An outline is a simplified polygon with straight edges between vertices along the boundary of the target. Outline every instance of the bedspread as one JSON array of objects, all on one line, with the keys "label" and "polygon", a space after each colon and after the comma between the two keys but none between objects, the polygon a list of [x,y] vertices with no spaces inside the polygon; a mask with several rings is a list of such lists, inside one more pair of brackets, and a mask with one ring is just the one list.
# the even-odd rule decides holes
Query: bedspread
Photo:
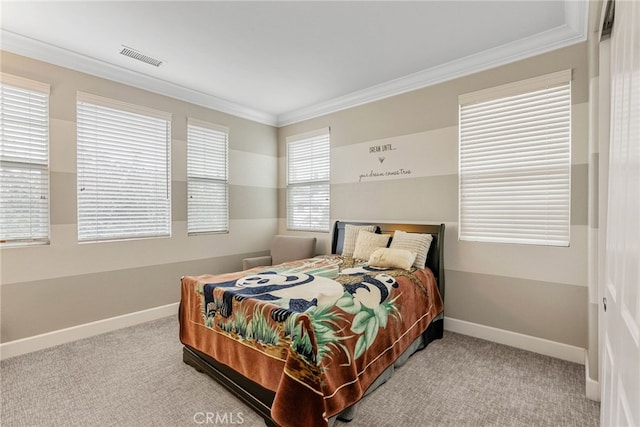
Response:
[{"label": "bedspread", "polygon": [[428,326],[444,307],[430,269],[405,270],[372,268],[335,255],[328,255],[279,265],[220,275],[186,276],[182,278],[182,295],[180,315],[180,338],[183,343],[208,355],[276,394],[270,415],[280,426],[326,425],[328,418],[340,412],[360,399],[368,387]]}]

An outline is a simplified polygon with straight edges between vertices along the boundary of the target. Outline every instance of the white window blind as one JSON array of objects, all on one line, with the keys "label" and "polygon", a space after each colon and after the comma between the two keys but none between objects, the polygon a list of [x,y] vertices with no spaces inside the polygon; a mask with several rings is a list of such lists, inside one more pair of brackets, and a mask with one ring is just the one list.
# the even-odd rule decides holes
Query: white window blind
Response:
[{"label": "white window blind", "polygon": [[288,230],[329,231],[330,213],[330,134],[328,128],[311,133],[292,137],[287,139],[287,220]]},{"label": "white window blind", "polygon": [[570,241],[571,109],[571,69],[561,72],[460,96],[459,103],[459,238],[463,240],[568,246]]},{"label": "white window blind", "polygon": [[187,165],[188,187],[188,233],[219,232],[227,232],[229,228],[228,199],[228,138],[229,132],[227,128],[195,120],[189,118],[187,142],[188,148]]},{"label": "white window blind", "polygon": [[0,77],[0,242],[9,244],[18,243],[48,243],[49,235],[49,85],[2,73]]},{"label": "white window blind", "polygon": [[90,241],[169,236],[171,228],[170,153],[170,114],[78,92],[77,103],[78,236],[79,241]]}]

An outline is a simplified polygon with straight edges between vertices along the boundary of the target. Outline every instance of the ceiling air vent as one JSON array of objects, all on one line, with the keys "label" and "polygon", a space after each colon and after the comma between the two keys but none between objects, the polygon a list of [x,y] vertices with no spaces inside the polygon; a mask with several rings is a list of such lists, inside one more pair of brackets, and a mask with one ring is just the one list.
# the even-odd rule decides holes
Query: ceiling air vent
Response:
[{"label": "ceiling air vent", "polygon": [[163,61],[149,56],[142,53],[136,50],[123,45],[122,44],[122,49],[120,52],[120,54],[127,56],[145,63],[158,67],[163,63]]}]

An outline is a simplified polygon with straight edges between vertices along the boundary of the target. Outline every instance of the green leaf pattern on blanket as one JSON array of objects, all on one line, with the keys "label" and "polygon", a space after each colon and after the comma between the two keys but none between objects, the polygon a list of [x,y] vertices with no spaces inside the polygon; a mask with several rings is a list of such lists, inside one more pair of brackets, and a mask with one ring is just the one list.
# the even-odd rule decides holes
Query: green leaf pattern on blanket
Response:
[{"label": "green leaf pattern on blanket", "polygon": [[342,329],[338,329],[338,321],[344,321],[344,318],[338,313],[331,311],[334,306],[321,306],[309,309],[306,313],[309,316],[314,333],[316,344],[316,350],[315,352],[308,333],[297,320],[298,314],[294,314],[289,317],[285,323],[285,334],[291,337],[291,346],[297,353],[304,357],[311,363],[320,366],[325,358],[331,359],[335,351],[340,350],[349,358],[347,365],[351,363],[349,352],[346,347],[340,341],[350,338],[350,336],[341,336]]},{"label": "green leaf pattern on blanket", "polygon": [[[337,321],[343,320],[339,313],[331,312],[331,306],[321,306],[313,308],[307,312],[310,316],[311,321],[315,334],[317,350],[317,363],[320,364],[325,357],[331,358],[332,353],[337,350],[342,350],[349,358],[349,353],[344,345],[339,341],[351,338],[348,336],[339,336],[341,330],[337,330]],[[347,365],[350,365],[350,359]]]},{"label": "green leaf pattern on blanket", "polygon": [[[371,346],[378,334],[380,328],[386,328],[390,316],[400,318],[400,313],[396,305],[396,301],[400,295],[396,295],[393,299],[384,301],[374,308],[369,308],[362,304],[349,292],[345,293],[334,305],[347,313],[354,315],[350,329],[353,334],[359,335],[354,351],[353,358],[357,359]],[[320,306],[309,309],[306,313],[309,315],[315,336],[317,352],[310,362],[320,365],[327,356],[330,360],[332,355],[336,350],[340,350],[349,356],[347,349],[340,341],[353,337],[351,336],[340,336],[341,331],[336,328],[337,322],[344,319],[331,308],[335,306]],[[292,338],[292,347],[300,354],[308,356],[312,349],[307,332],[302,329],[300,323],[294,323],[296,315],[289,319],[287,330]],[[351,365],[350,360],[344,365]]]},{"label": "green leaf pattern on blanket", "polygon": [[388,319],[390,315],[399,317],[400,315],[395,303],[399,295],[391,300],[383,301],[379,306],[372,308],[366,307],[353,297],[349,292],[345,293],[335,304],[344,311],[354,316],[350,329],[352,333],[359,335],[354,351],[354,359],[358,359],[373,343],[377,335],[380,328],[385,328],[388,323]]}]

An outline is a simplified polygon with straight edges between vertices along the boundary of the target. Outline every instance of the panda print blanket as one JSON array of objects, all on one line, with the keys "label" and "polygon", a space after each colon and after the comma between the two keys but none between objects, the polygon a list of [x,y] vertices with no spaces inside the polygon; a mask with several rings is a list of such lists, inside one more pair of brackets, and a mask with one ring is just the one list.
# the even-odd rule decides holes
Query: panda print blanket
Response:
[{"label": "panda print blanket", "polygon": [[443,309],[435,278],[429,269],[377,269],[334,254],[222,275],[186,276],[182,278],[182,300],[180,336],[182,343],[198,350],[231,367],[246,377],[275,393],[271,416],[281,426],[326,426],[329,417],[339,413],[360,399],[368,387],[428,326]]}]

